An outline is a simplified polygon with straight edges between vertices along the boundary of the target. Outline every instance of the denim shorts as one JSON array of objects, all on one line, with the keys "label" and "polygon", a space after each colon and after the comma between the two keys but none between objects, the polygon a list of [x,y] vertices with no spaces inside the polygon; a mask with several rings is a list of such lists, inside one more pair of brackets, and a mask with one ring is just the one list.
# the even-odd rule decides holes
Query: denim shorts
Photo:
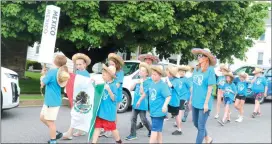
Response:
[{"label": "denim shorts", "polygon": [[158,132],[162,132],[164,120],[165,117],[151,117],[152,124],[150,125],[152,126],[151,131]]},{"label": "denim shorts", "polygon": [[224,103],[225,105],[228,104],[230,105],[233,104],[233,100],[228,97],[224,97]]}]

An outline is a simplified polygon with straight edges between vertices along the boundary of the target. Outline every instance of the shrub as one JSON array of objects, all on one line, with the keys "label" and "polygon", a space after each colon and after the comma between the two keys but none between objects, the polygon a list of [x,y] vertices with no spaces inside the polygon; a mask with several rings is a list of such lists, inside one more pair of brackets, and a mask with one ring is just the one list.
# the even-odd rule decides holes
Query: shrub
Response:
[{"label": "shrub", "polygon": [[42,68],[42,66],[39,62],[27,60],[26,65],[26,69],[28,70],[30,66],[33,66],[33,69],[37,70],[41,70]]}]

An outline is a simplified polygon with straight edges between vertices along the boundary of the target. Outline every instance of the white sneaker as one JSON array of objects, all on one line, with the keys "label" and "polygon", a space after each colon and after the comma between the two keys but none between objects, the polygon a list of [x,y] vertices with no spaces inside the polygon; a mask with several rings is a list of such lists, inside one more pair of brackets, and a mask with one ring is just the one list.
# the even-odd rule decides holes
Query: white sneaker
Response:
[{"label": "white sneaker", "polygon": [[243,117],[241,116],[235,121],[238,122],[242,122],[243,121]]},{"label": "white sneaker", "polygon": [[213,117],[216,119],[220,118],[219,117],[219,114],[217,114]]}]

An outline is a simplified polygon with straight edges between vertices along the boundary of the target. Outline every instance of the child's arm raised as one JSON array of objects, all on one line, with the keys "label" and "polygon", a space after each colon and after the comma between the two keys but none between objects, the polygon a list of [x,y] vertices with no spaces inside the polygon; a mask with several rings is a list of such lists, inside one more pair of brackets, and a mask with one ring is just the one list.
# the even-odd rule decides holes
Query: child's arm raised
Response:
[{"label": "child's arm raised", "polygon": [[111,101],[115,101],[115,96],[111,89],[110,88],[108,84],[105,84],[105,88],[108,92],[110,96],[110,98],[113,100]]}]

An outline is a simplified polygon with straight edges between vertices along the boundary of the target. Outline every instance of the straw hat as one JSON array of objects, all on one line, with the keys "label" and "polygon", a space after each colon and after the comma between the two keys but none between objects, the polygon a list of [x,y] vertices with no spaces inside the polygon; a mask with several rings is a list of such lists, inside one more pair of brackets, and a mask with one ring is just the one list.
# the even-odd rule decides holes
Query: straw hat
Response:
[{"label": "straw hat", "polygon": [[116,78],[116,74],[115,76],[116,72],[116,68],[113,66],[111,66],[107,67],[104,63],[102,67],[103,67],[103,71],[104,70],[108,73],[109,73],[112,78]]},{"label": "straw hat", "polygon": [[182,65],[178,67],[178,71],[188,71],[192,68],[186,65]]},{"label": "straw hat", "polygon": [[234,78],[234,76],[232,72],[228,72],[224,73],[225,76],[229,76],[233,78]]},{"label": "straw hat", "polygon": [[61,87],[65,87],[70,77],[70,74],[68,72],[68,68],[65,64],[64,66],[60,67],[57,73],[57,81],[60,86]]},{"label": "straw hat", "polygon": [[152,67],[151,65],[151,70],[158,72],[161,76],[164,76],[163,67],[160,65],[153,65]]},{"label": "straw hat", "polygon": [[224,71],[230,72],[230,69],[226,66],[228,65],[222,64],[220,66],[220,72],[222,70],[226,70]]},{"label": "straw hat", "polygon": [[86,55],[82,53],[78,53],[74,55],[73,54],[72,60],[75,64],[76,60],[81,59],[82,59],[86,62],[87,66],[91,64],[91,59]]},{"label": "straw hat", "polygon": [[263,69],[258,67],[255,67],[255,70],[251,73],[255,74],[264,72],[263,71]]},{"label": "straw hat", "polygon": [[217,61],[215,56],[211,54],[210,50],[207,48],[202,49],[200,48],[193,48],[191,52],[195,55],[198,54],[202,54],[208,57],[210,61],[210,65],[214,66],[215,64],[216,66],[216,61]]},{"label": "straw hat", "polygon": [[239,77],[240,76],[246,79],[248,76],[248,74],[244,72],[240,72],[242,73],[239,73]]},{"label": "straw hat", "polygon": [[139,65],[139,68],[144,67],[147,71],[149,76],[151,74],[151,70],[149,65],[147,63],[143,62],[142,61]]},{"label": "straw hat", "polygon": [[173,66],[169,66],[166,68],[167,72],[168,70],[170,74],[174,77],[179,77],[177,76],[178,72],[178,68]]},{"label": "straw hat", "polygon": [[139,59],[142,63],[145,59],[151,59],[154,65],[155,64],[156,64],[160,61],[158,57],[153,55],[153,54],[149,52],[150,53],[140,55],[138,58],[138,61]]},{"label": "straw hat", "polygon": [[118,55],[114,53],[110,53],[108,56],[108,58],[109,60],[114,59],[119,62],[119,63],[122,67],[124,64],[124,62],[122,58]]}]

